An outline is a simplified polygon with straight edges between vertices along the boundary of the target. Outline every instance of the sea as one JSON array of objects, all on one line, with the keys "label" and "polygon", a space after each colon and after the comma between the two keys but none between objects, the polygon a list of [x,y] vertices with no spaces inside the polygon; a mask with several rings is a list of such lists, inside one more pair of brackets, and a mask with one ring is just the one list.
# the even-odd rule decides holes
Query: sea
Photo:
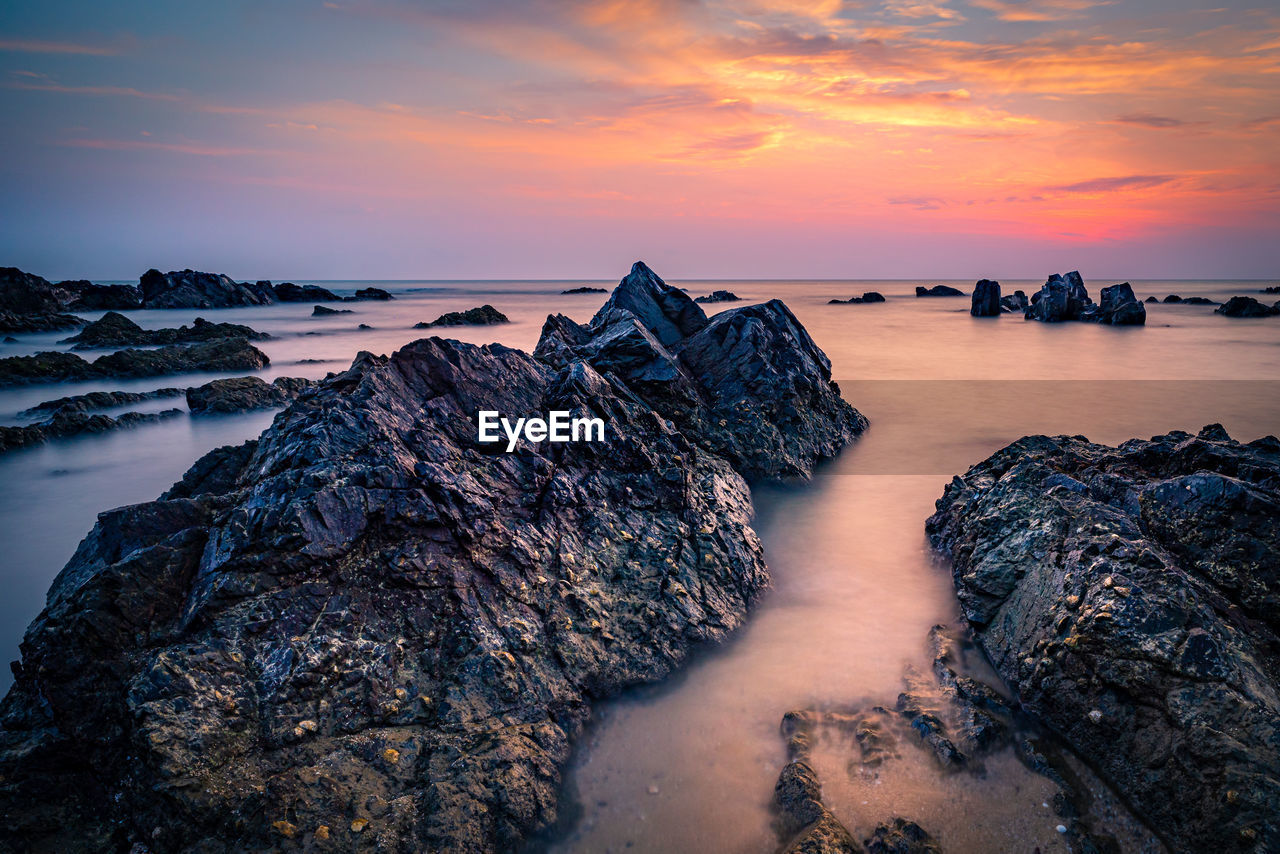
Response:
[{"label": "sea", "polygon": [[[970,317],[968,297],[915,297],[915,285],[949,284],[969,293],[972,282],[906,281],[720,280],[670,282],[695,296],[727,288],[745,301],[704,305],[709,313],[776,298],[785,302],[829,357],[843,396],[871,420],[867,434],[807,482],[756,487],[753,500],[773,582],[742,629],[723,645],[696,651],[689,665],[660,685],[640,688],[599,705],[565,778],[561,826],[535,846],[553,852],[670,851],[772,852],[777,848],[769,802],[786,757],[778,723],[788,710],[890,705],[903,688],[904,668],[929,669],[929,627],[956,623],[958,610],[948,571],[928,549],[923,526],[948,480],[1015,439],[1030,434],[1070,434],[1109,444],[1220,423],[1239,441],[1280,434],[1280,318],[1234,319],[1213,314],[1213,306],[1148,303],[1145,327],[1036,323],[1014,313],[991,319]],[[156,498],[208,449],[253,438],[271,423],[275,412],[194,417],[184,414],[164,421],[0,454],[0,657],[16,660],[23,631],[43,606],[49,585],[103,510]],[[586,322],[608,295],[560,293],[581,285],[612,288],[614,281],[309,281],[343,294],[371,285],[391,291],[395,300],[332,305],[353,313],[312,318],[310,302],[217,310],[156,310],[124,312],[146,329],[188,324],[198,316],[248,325],[273,337],[257,344],[272,361],[259,377],[317,377],[346,368],[358,352],[388,353],[426,334],[412,325],[487,302],[509,316],[510,325],[447,328],[445,337],[532,349],[548,313]],[[827,805],[847,825],[864,829],[896,814],[912,818],[931,831],[948,851],[1068,851],[1051,803],[1053,787],[1006,754],[988,758],[983,775],[940,775],[924,757],[907,753],[894,774],[862,776],[846,769],[836,748],[817,754]],[[198,385],[220,375],[202,374],[141,380],[39,385],[0,390],[0,424],[30,423],[18,413],[43,401],[88,391]],[[1259,281],[1133,281],[1137,297],[1251,295],[1270,303]],[[1100,806],[1125,851],[1161,851],[1158,843],[1094,780]],[[0,346],[0,357],[61,348],[66,332],[24,336]],[[185,406],[179,396],[124,408],[143,411]],[[868,291],[884,294],[884,303],[830,305]],[[1003,292],[1038,290],[1039,281],[1003,281]],[[1086,282],[1093,296],[1111,280]],[[0,692],[13,682],[5,667]]]}]

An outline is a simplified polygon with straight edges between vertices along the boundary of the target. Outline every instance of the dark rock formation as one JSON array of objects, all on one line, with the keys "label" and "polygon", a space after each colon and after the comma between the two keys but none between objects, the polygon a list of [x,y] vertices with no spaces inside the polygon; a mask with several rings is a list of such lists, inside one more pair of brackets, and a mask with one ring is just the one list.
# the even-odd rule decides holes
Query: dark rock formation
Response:
[{"label": "dark rock formation", "polygon": [[356,329],[363,330],[371,330],[374,328],[370,325],[363,323],[359,323]]},{"label": "dark rock formation", "polygon": [[1007,312],[1024,312],[1029,304],[1029,300],[1026,294],[1023,290],[1019,289],[1012,294],[1001,297],[1000,302],[1002,309]]},{"label": "dark rock formation", "polygon": [[461,311],[449,312],[441,315],[435,320],[431,322],[421,322],[414,325],[414,329],[468,325],[491,325],[502,324],[510,322],[508,318],[488,303],[479,307]]},{"label": "dark rock formation", "polygon": [[61,343],[73,343],[76,350],[103,349],[137,346],[159,346],[212,341],[227,338],[242,338],[250,340],[265,340],[271,337],[264,333],[260,333],[247,326],[228,323],[213,323],[202,318],[196,318],[191,326],[153,330],[146,330],[125,316],[110,310],[97,321],[91,323],[75,336],[65,339]]},{"label": "dark rock formation", "polygon": [[852,297],[846,300],[833,299],[829,300],[828,304],[857,304],[882,303],[886,301],[885,297],[878,292],[870,291],[872,292],[866,292],[860,297]]},{"label": "dark rock formation", "polygon": [[1227,317],[1240,318],[1256,318],[1280,315],[1280,302],[1272,306],[1268,306],[1251,297],[1243,296],[1234,296],[1214,312]]},{"label": "dark rock formation", "polygon": [[1025,318],[1048,322],[1059,322],[1080,320],[1083,309],[1092,303],[1079,272],[1074,271],[1065,275],[1057,274],[1052,275],[1037,293],[1032,295],[1030,304],[1025,311]]},{"label": "dark rock formation", "polygon": [[58,286],[74,291],[76,295],[68,307],[74,311],[121,310],[139,309],[143,307],[143,298],[140,289],[135,286],[119,284],[97,285],[86,280],[76,282],[61,282]]},{"label": "dark rock formation", "polygon": [[1111,325],[1145,325],[1146,313],[1144,305],[1137,300],[1129,283],[1123,283],[1103,288],[1100,293],[1100,302],[1097,306],[1087,304],[1080,314],[1080,321],[1095,322]]},{"label": "dark rock formation", "polygon": [[937,297],[964,296],[963,292],[953,287],[939,284],[929,288],[922,286],[915,287],[915,295],[918,297]]},{"label": "dark rock formation", "polygon": [[184,389],[169,387],[146,392],[98,391],[65,397],[50,401],[43,402],[18,414],[23,417],[31,417],[50,414],[59,410],[72,410],[87,412],[117,407],[146,401],[180,396],[184,394]]},{"label": "dark rock formation", "polygon": [[941,854],[942,850],[934,838],[916,823],[900,818],[894,818],[892,823],[877,825],[870,838],[863,841],[867,854]]},{"label": "dark rock formation", "polygon": [[102,378],[147,377],[201,371],[238,371],[259,369],[269,364],[268,357],[243,338],[228,338],[184,346],[171,346],[158,349],[127,349],[104,355],[90,362],[72,353],[46,351],[30,356],[14,356],[0,359],[0,387],[62,381],[88,380]]},{"label": "dark rock formation", "polygon": [[[1171,294],[1166,296],[1162,302],[1168,304],[1210,305],[1217,304],[1215,301],[1205,297],[1196,296],[1185,298],[1175,294]],[[1158,301],[1153,297],[1149,297],[1146,302],[1154,302]]]},{"label": "dark rock formation", "polygon": [[334,309],[321,305],[314,305],[313,308],[312,316],[328,316],[353,313],[353,311],[348,309]]},{"label": "dark rock formation", "polygon": [[[662,677],[684,660],[693,645],[726,636],[767,581],[745,481],[715,446],[755,472],[774,468],[759,437],[783,434],[792,470],[805,471],[855,437],[866,423],[829,382],[829,364],[781,303],[729,310],[709,325],[693,302],[638,265],[609,301],[609,321],[585,328],[573,347],[602,354],[628,318],[684,318],[701,330],[670,345],[699,367],[707,414],[684,424],[722,424],[714,435],[675,426],[655,377],[642,389],[545,340],[569,329],[550,318],[540,351],[560,357],[556,365],[499,345],[479,347],[433,337],[413,342],[388,358],[367,354],[287,407],[256,442],[212,451],[160,500],[104,513],[49,591],[48,605],[26,634],[14,687],[0,707],[0,846],[43,850],[256,851],[331,845],[343,850],[509,851],[555,819],[560,770],[595,698]],[[516,417],[555,409],[606,420],[604,442],[522,444],[513,454],[477,441],[476,412],[484,408]]]},{"label": "dark rock formation", "polygon": [[353,296],[343,298],[344,301],[353,301],[370,300],[385,301],[395,299],[389,292],[383,289],[374,287],[367,287],[362,289],[358,289]]},{"label": "dark rock formation", "polygon": [[1174,294],[1169,294],[1164,298],[1162,302],[1168,304],[1178,304],[1183,302],[1183,298],[1181,296]]},{"label": "dark rock formation", "polygon": [[281,377],[269,384],[257,377],[237,377],[211,381],[203,386],[188,388],[185,394],[189,410],[194,415],[221,413],[231,413],[280,407],[294,399],[304,390],[315,385],[312,381],[300,378]]},{"label": "dark rock formation", "polygon": [[1001,292],[999,282],[984,279],[977,282],[971,298],[971,315],[977,317],[997,317],[1002,313]]},{"label": "dark rock formation", "polygon": [[1150,303],[1158,303],[1159,299],[1153,295],[1154,296],[1148,296],[1143,302]]},{"label": "dark rock formation", "polygon": [[19,343],[19,339],[13,336],[9,335],[3,339],[3,343]]},{"label": "dark rock formation", "polygon": [[101,413],[90,413],[73,405],[54,411],[49,418],[33,424],[18,426],[0,426],[0,452],[43,443],[51,440],[92,433],[101,433],[125,427],[132,427],[165,419],[183,414],[181,410],[174,408],[152,413],[128,412],[115,417]]},{"label": "dark rock formation", "polygon": [[300,286],[291,282],[285,282],[273,286],[273,291],[277,300],[281,302],[321,302],[340,301],[340,297],[325,288],[315,285],[304,285]]},{"label": "dark rock formation", "polygon": [[582,286],[561,291],[561,295],[582,294],[608,293],[608,290],[604,288],[586,286]]},{"label": "dark rock formation", "polygon": [[266,305],[275,303],[275,295],[268,283],[237,283],[226,275],[188,270],[163,273],[151,268],[141,277],[140,284],[145,308],[196,308],[200,309]]},{"label": "dark rock formation", "polygon": [[3,267],[0,271],[0,332],[13,333],[54,331],[82,326],[86,321],[65,312],[65,305],[71,301],[73,294],[36,275],[27,273],[17,268]]},{"label": "dark rock formation", "polygon": [[1264,288],[1259,292],[1266,294],[1280,294],[1280,284],[1275,286],[1269,286]]},{"label": "dark rock formation", "polygon": [[1082,437],[1026,437],[1000,451],[949,484],[926,526],[933,545],[950,559],[962,609],[980,645],[1023,706],[1050,726],[1115,786],[1175,852],[1256,852],[1280,850],[1280,441],[1272,437],[1240,445],[1215,424],[1196,436],[1178,432],[1113,448],[1090,443]]},{"label": "dark rock formation", "polygon": [[741,301],[743,299],[731,291],[725,290],[714,290],[711,294],[697,297],[694,301],[698,303],[712,303]]}]

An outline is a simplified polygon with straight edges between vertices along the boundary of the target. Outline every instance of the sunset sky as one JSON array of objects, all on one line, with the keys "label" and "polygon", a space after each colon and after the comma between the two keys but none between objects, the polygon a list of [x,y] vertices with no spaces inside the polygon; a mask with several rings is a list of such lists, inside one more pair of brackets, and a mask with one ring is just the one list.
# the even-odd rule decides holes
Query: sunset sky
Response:
[{"label": "sunset sky", "polygon": [[304,3],[9,2],[0,9],[0,189],[4,198],[0,261],[52,278],[136,279],[147,267],[213,269],[240,278],[617,278],[638,257],[670,277],[1032,278],[1079,267],[1087,278],[1280,277],[1280,10],[1258,1],[1206,8],[1175,0],[957,0],[870,2],[771,0],[676,0],[565,2],[339,0]]}]

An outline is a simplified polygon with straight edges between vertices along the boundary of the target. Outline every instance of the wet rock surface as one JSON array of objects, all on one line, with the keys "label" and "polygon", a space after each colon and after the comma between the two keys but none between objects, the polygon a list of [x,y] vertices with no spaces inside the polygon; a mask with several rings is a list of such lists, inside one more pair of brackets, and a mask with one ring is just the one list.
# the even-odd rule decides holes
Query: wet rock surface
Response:
[{"label": "wet rock surface", "polygon": [[41,332],[75,328],[84,324],[84,320],[66,312],[66,306],[75,297],[73,292],[55,285],[40,277],[12,267],[0,267],[0,332],[8,333]]},{"label": "wet rock surface", "polygon": [[414,329],[424,329],[440,327],[471,325],[492,325],[510,323],[509,319],[491,305],[487,304],[463,311],[449,312],[441,315],[433,321],[416,323]]},{"label": "wet rock surface", "polygon": [[[479,347],[431,337],[385,357],[361,354],[351,367],[301,396],[254,442],[212,451],[160,500],[106,512],[51,587],[47,607],[27,632],[14,687],[0,706],[0,840],[15,850],[265,851],[270,850],[507,851],[554,820],[561,771],[593,700],[666,675],[698,643],[717,640],[737,626],[767,578],[742,469],[771,472],[765,436],[785,435],[789,472],[802,473],[855,438],[866,423],[829,381],[829,364],[780,302],[730,310],[709,324],[693,302],[639,264],[612,295],[608,323],[570,328],[549,319],[538,358],[498,345]],[[571,351],[611,352],[604,340],[641,316],[692,330],[669,341],[698,371],[669,377],[670,389],[694,376],[696,396],[676,422],[662,382],[597,368]],[[523,445],[510,454],[476,442],[476,411],[482,408],[520,415],[558,409],[606,419],[605,442]]]},{"label": "wet rock surface", "polygon": [[1137,300],[1128,282],[1103,288],[1100,293],[1100,303],[1094,304],[1079,272],[1073,271],[1066,274],[1054,274],[1023,309],[1025,319],[1051,323],[1079,321],[1121,326],[1145,325],[1146,311],[1144,304]]},{"label": "wet rock surface", "polygon": [[183,410],[173,408],[157,412],[127,412],[114,417],[100,412],[95,412],[70,404],[52,412],[48,418],[32,424],[17,426],[0,426],[0,453],[57,439],[68,438],[84,434],[102,433],[126,427],[132,427],[181,415]]},{"label": "wet rock surface", "polygon": [[1234,296],[1214,312],[1227,317],[1240,318],[1256,318],[1280,315],[1280,301],[1270,307],[1251,297],[1243,296]]},{"label": "wet rock surface", "polygon": [[1112,448],[1090,443],[1082,437],[1025,437],[992,456],[949,485],[926,527],[933,545],[953,561],[956,589],[973,634],[1018,700],[1107,778],[1174,851],[1264,852],[1280,849],[1280,591],[1280,441],[1270,437],[1241,445],[1214,424],[1197,435],[1177,432]]},{"label": "wet rock surface", "polygon": [[269,282],[239,283],[224,274],[187,270],[164,273],[151,268],[139,279],[144,308],[196,308],[200,309],[268,305],[277,301]]},{"label": "wet rock surface", "polygon": [[304,391],[314,385],[312,381],[302,378],[282,377],[268,383],[257,377],[238,377],[215,380],[198,387],[188,388],[185,393],[188,408],[193,415],[239,412],[280,407],[291,401]]},{"label": "wet rock surface", "polygon": [[67,381],[90,380],[104,378],[136,378],[205,371],[232,371],[257,370],[270,364],[267,356],[243,338],[225,338],[188,345],[178,345],[152,349],[125,349],[101,356],[91,362],[75,354],[56,351],[45,351],[29,356],[16,356],[0,359],[0,387]]},{"label": "wet rock surface", "polygon": [[76,350],[148,346],[159,346],[211,341],[228,338],[241,338],[249,340],[267,340],[270,336],[244,325],[229,323],[216,323],[197,317],[190,326],[149,330],[143,328],[127,317],[114,311],[109,311],[98,320],[88,324],[82,331],[59,343],[73,343]]},{"label": "wet rock surface", "polygon": [[117,407],[147,401],[182,396],[184,389],[171,387],[158,389],[146,392],[98,391],[46,401],[19,413],[23,417],[28,417],[44,415],[66,408],[87,412]]}]

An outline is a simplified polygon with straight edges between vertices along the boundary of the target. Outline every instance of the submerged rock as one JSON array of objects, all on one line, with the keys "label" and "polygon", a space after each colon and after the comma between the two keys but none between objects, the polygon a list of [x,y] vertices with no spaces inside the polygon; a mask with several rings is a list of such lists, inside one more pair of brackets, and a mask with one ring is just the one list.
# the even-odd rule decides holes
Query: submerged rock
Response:
[{"label": "submerged rock", "polygon": [[414,329],[424,329],[438,327],[469,325],[492,325],[510,323],[508,318],[489,304],[481,306],[463,311],[449,312],[441,315],[435,320],[431,322],[421,322],[414,325]]},{"label": "submerged rock", "polygon": [[144,308],[197,308],[201,309],[267,305],[275,303],[275,295],[268,283],[239,283],[224,274],[187,270],[164,273],[151,268],[140,278],[140,286]]},{"label": "submerged rock", "polygon": [[267,340],[270,336],[243,325],[227,323],[215,323],[197,317],[191,326],[153,330],[146,330],[125,316],[114,311],[108,311],[102,318],[89,324],[78,334],[59,342],[75,344],[74,349],[81,350],[141,346],[157,346],[212,341],[227,338],[241,338],[249,340]]},{"label": "submerged rock", "polygon": [[939,284],[929,288],[922,286],[916,286],[914,294],[918,297],[937,297],[964,296],[963,292],[953,287]]},{"label": "submerged rock", "polygon": [[185,392],[182,388],[169,387],[146,392],[98,391],[46,401],[19,413],[23,417],[31,417],[50,413],[62,409],[73,409],[86,412],[110,408],[146,401],[181,396]]},{"label": "submerged rock", "polygon": [[1272,306],[1268,306],[1251,297],[1243,296],[1234,296],[1214,312],[1232,318],[1256,318],[1280,315],[1280,302]]},{"label": "submerged rock", "polygon": [[852,297],[846,300],[833,299],[829,300],[828,304],[857,304],[882,303],[886,301],[885,297],[878,292],[871,291],[865,293],[860,297]]},{"label": "submerged rock", "polygon": [[127,349],[101,356],[90,362],[72,353],[45,351],[29,356],[14,356],[0,359],[0,387],[19,385],[104,378],[134,378],[203,371],[230,371],[257,370],[270,364],[267,356],[243,338],[225,338],[196,344],[163,347],[158,349]]},{"label": "submerged rock", "polygon": [[[572,330],[550,320],[538,350],[556,357],[555,364],[500,345],[474,346],[431,336],[383,358],[366,353],[287,407],[255,443],[212,451],[160,500],[106,512],[51,587],[47,606],[27,632],[14,686],[0,708],[0,838],[4,845],[49,850],[293,850],[329,832],[357,850],[510,851],[555,819],[561,770],[594,700],[670,673],[698,643],[720,639],[737,626],[767,579],[746,482],[718,447],[752,470],[768,470],[759,436],[776,436],[792,456],[787,468],[801,473],[855,438],[866,423],[830,383],[828,362],[780,302],[727,311],[709,325],[693,302],[638,265],[609,300],[609,322],[575,328],[584,354],[610,350],[604,340],[639,318],[684,318],[701,331],[670,343],[697,368],[696,406],[707,411],[676,426],[655,376],[640,387],[547,340]],[[512,454],[476,439],[480,408],[515,417],[556,410],[605,419],[604,442],[521,444]]]},{"label": "submerged rock", "polygon": [[743,299],[731,291],[725,290],[714,290],[711,294],[697,297],[694,301],[698,303],[712,303],[740,301]]},{"label": "submerged rock", "polygon": [[348,309],[334,309],[321,305],[313,305],[312,316],[329,316],[354,313]]},{"label": "submerged rock", "polygon": [[562,295],[581,294],[608,293],[608,289],[588,286],[582,286],[560,291]]},{"label": "submerged rock", "polygon": [[971,302],[971,315],[977,317],[997,317],[1002,313],[1001,292],[999,282],[983,279],[976,283]]},{"label": "submerged rock", "polygon": [[300,285],[290,282],[285,282],[273,286],[272,289],[277,300],[281,302],[316,302],[341,301],[339,297],[332,292],[317,285]]},{"label": "submerged rock", "polygon": [[304,390],[315,385],[312,381],[300,378],[280,377],[270,384],[257,377],[238,377],[215,380],[198,387],[187,388],[185,394],[188,407],[193,415],[219,413],[231,413],[280,407],[294,399]]},{"label": "submerged rock", "polygon": [[1280,504],[1280,442],[1271,437],[1240,445],[1215,424],[1196,436],[1179,432],[1110,448],[1076,437],[1031,436],[1017,441],[951,482],[926,526],[933,545],[952,560],[954,581],[965,616],[988,657],[1024,707],[1050,726],[1109,780],[1174,851],[1254,852],[1280,849]]}]

